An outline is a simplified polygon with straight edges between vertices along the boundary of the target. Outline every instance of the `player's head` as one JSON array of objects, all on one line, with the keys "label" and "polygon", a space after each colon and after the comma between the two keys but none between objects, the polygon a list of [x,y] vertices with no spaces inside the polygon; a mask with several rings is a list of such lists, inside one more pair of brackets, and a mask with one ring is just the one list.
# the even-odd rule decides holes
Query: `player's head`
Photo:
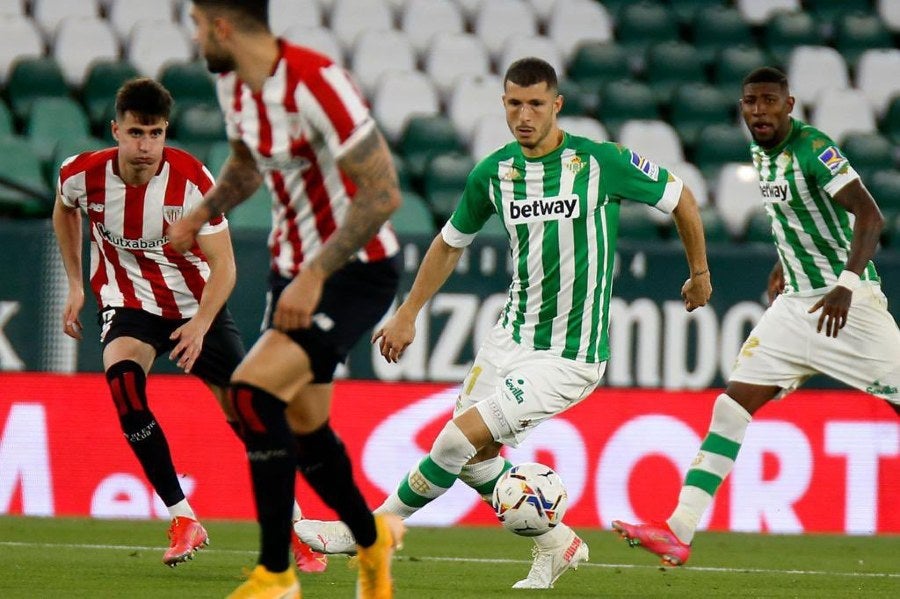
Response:
[{"label": "player's head", "polygon": [[762,147],[769,148],[776,146],[789,134],[791,127],[790,114],[794,105],[794,99],[790,94],[786,75],[780,70],[770,67],[760,67],[749,73],[743,80],[741,102],[741,110],[743,118],[754,140]]},{"label": "player's head", "polygon": [[220,73],[235,70],[236,66],[235,57],[228,42],[236,34],[248,34],[269,33],[268,20],[268,0],[193,0],[191,15],[196,27],[194,37],[210,71],[214,73]]},{"label": "player's head", "polygon": [[161,159],[165,143],[166,131],[173,102],[171,94],[164,86],[150,78],[142,77],[129,80],[121,86],[116,95],[115,102],[116,118],[112,125],[112,134],[119,146],[120,168],[155,171]]},{"label": "player's head", "polygon": [[502,98],[506,113],[507,124],[517,141],[529,155],[539,156],[552,150],[559,144],[559,131],[557,121],[557,116],[562,106],[563,98],[558,93],[558,80],[554,68],[544,60],[533,57],[528,57],[516,61],[508,68],[504,77],[504,93]]}]

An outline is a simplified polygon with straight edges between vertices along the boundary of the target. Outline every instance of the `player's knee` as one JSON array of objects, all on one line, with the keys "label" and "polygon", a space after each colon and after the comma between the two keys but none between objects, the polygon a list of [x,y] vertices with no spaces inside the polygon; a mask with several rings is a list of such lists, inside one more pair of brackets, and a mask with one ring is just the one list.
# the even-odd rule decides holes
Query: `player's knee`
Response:
[{"label": "player's knee", "polygon": [[460,467],[469,461],[476,453],[476,448],[452,419],[444,427],[433,444],[430,454],[433,460],[440,465],[456,465]]},{"label": "player's knee", "polygon": [[228,395],[231,412],[235,415],[239,425],[240,435],[247,445],[269,445],[273,443],[279,446],[289,445],[290,435],[284,413],[286,406],[284,402],[262,389],[246,383],[235,383],[229,389]]},{"label": "player's knee", "polygon": [[146,375],[143,369],[137,362],[130,360],[122,360],[112,365],[107,369],[105,374],[118,414],[120,418],[130,413],[143,411],[147,410],[146,389]]}]

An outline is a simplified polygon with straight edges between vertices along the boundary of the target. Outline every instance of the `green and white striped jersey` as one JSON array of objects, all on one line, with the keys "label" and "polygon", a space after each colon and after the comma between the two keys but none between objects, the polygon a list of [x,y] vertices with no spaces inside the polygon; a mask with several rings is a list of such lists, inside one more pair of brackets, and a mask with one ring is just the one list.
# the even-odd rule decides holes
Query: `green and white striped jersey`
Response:
[{"label": "green and white striped jersey", "polygon": [[500,322],[518,344],[589,364],[609,359],[608,316],[620,203],[624,198],[651,205],[669,214],[676,206],[682,190],[682,182],[657,165],[619,145],[566,134],[560,147],[540,158],[525,158],[517,142],[510,143],[483,159],[470,174],[459,204],[442,231],[443,239],[453,247],[465,247],[493,214],[500,218],[509,237],[514,272]]},{"label": "green and white striped jersey", "polygon": [[[812,295],[823,293],[834,286],[847,261],[851,245],[854,215],[831,199],[843,186],[859,177],[833,141],[820,130],[793,118],[792,129],[783,142],[768,151],[755,143],[751,144],[752,161],[758,172],[762,199],[771,221],[774,240],[784,271],[786,283],[785,292]],[[871,260],[860,277],[865,281],[880,281],[874,266]]]}]

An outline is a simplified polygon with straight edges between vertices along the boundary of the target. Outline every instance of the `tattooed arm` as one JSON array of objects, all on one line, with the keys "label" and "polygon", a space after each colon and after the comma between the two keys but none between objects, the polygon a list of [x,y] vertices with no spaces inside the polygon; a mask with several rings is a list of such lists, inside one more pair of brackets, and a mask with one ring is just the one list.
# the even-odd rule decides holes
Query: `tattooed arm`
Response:
[{"label": "tattooed arm", "polygon": [[203,202],[168,229],[168,237],[173,248],[182,253],[188,251],[193,244],[197,233],[202,226],[213,217],[226,212],[239,204],[252,195],[262,182],[263,178],[248,148],[242,141],[232,140],[230,153],[215,184],[205,196]]},{"label": "tattooed arm", "polygon": [[312,314],[319,301],[325,279],[340,268],[363,246],[373,237],[388,218],[400,205],[401,201],[398,180],[387,145],[379,131],[373,127],[371,132],[360,140],[341,157],[338,164],[340,168],[355,184],[357,192],[344,221],[324,244],[316,256],[304,264],[299,274],[283,292],[273,316],[273,325],[282,331],[310,326]]}]

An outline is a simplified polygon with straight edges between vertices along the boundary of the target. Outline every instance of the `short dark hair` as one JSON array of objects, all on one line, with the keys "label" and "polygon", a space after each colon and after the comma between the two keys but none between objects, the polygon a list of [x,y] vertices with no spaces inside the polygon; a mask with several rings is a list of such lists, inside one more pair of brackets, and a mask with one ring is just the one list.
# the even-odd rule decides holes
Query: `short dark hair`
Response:
[{"label": "short dark hair", "polygon": [[269,0],[193,0],[193,4],[204,10],[219,10],[229,12],[238,26],[244,29],[253,30],[262,28],[268,31],[269,25]]},{"label": "short dark hair", "polygon": [[116,95],[115,102],[116,117],[119,121],[124,117],[126,112],[131,112],[144,124],[149,124],[160,118],[168,120],[173,104],[173,99],[169,91],[162,85],[153,79],[145,77],[129,79],[120,87]]},{"label": "short dark hair", "polygon": [[757,68],[752,71],[743,79],[742,86],[755,83],[777,83],[785,92],[788,88],[788,83],[787,76],[779,69],[772,67],[765,66]]},{"label": "short dark hair", "polygon": [[542,82],[546,82],[548,88],[554,90],[558,89],[558,81],[556,72],[552,65],[542,59],[535,57],[527,57],[514,61],[507,70],[503,80],[504,88],[507,82],[511,82],[517,85],[525,87],[531,86]]}]

